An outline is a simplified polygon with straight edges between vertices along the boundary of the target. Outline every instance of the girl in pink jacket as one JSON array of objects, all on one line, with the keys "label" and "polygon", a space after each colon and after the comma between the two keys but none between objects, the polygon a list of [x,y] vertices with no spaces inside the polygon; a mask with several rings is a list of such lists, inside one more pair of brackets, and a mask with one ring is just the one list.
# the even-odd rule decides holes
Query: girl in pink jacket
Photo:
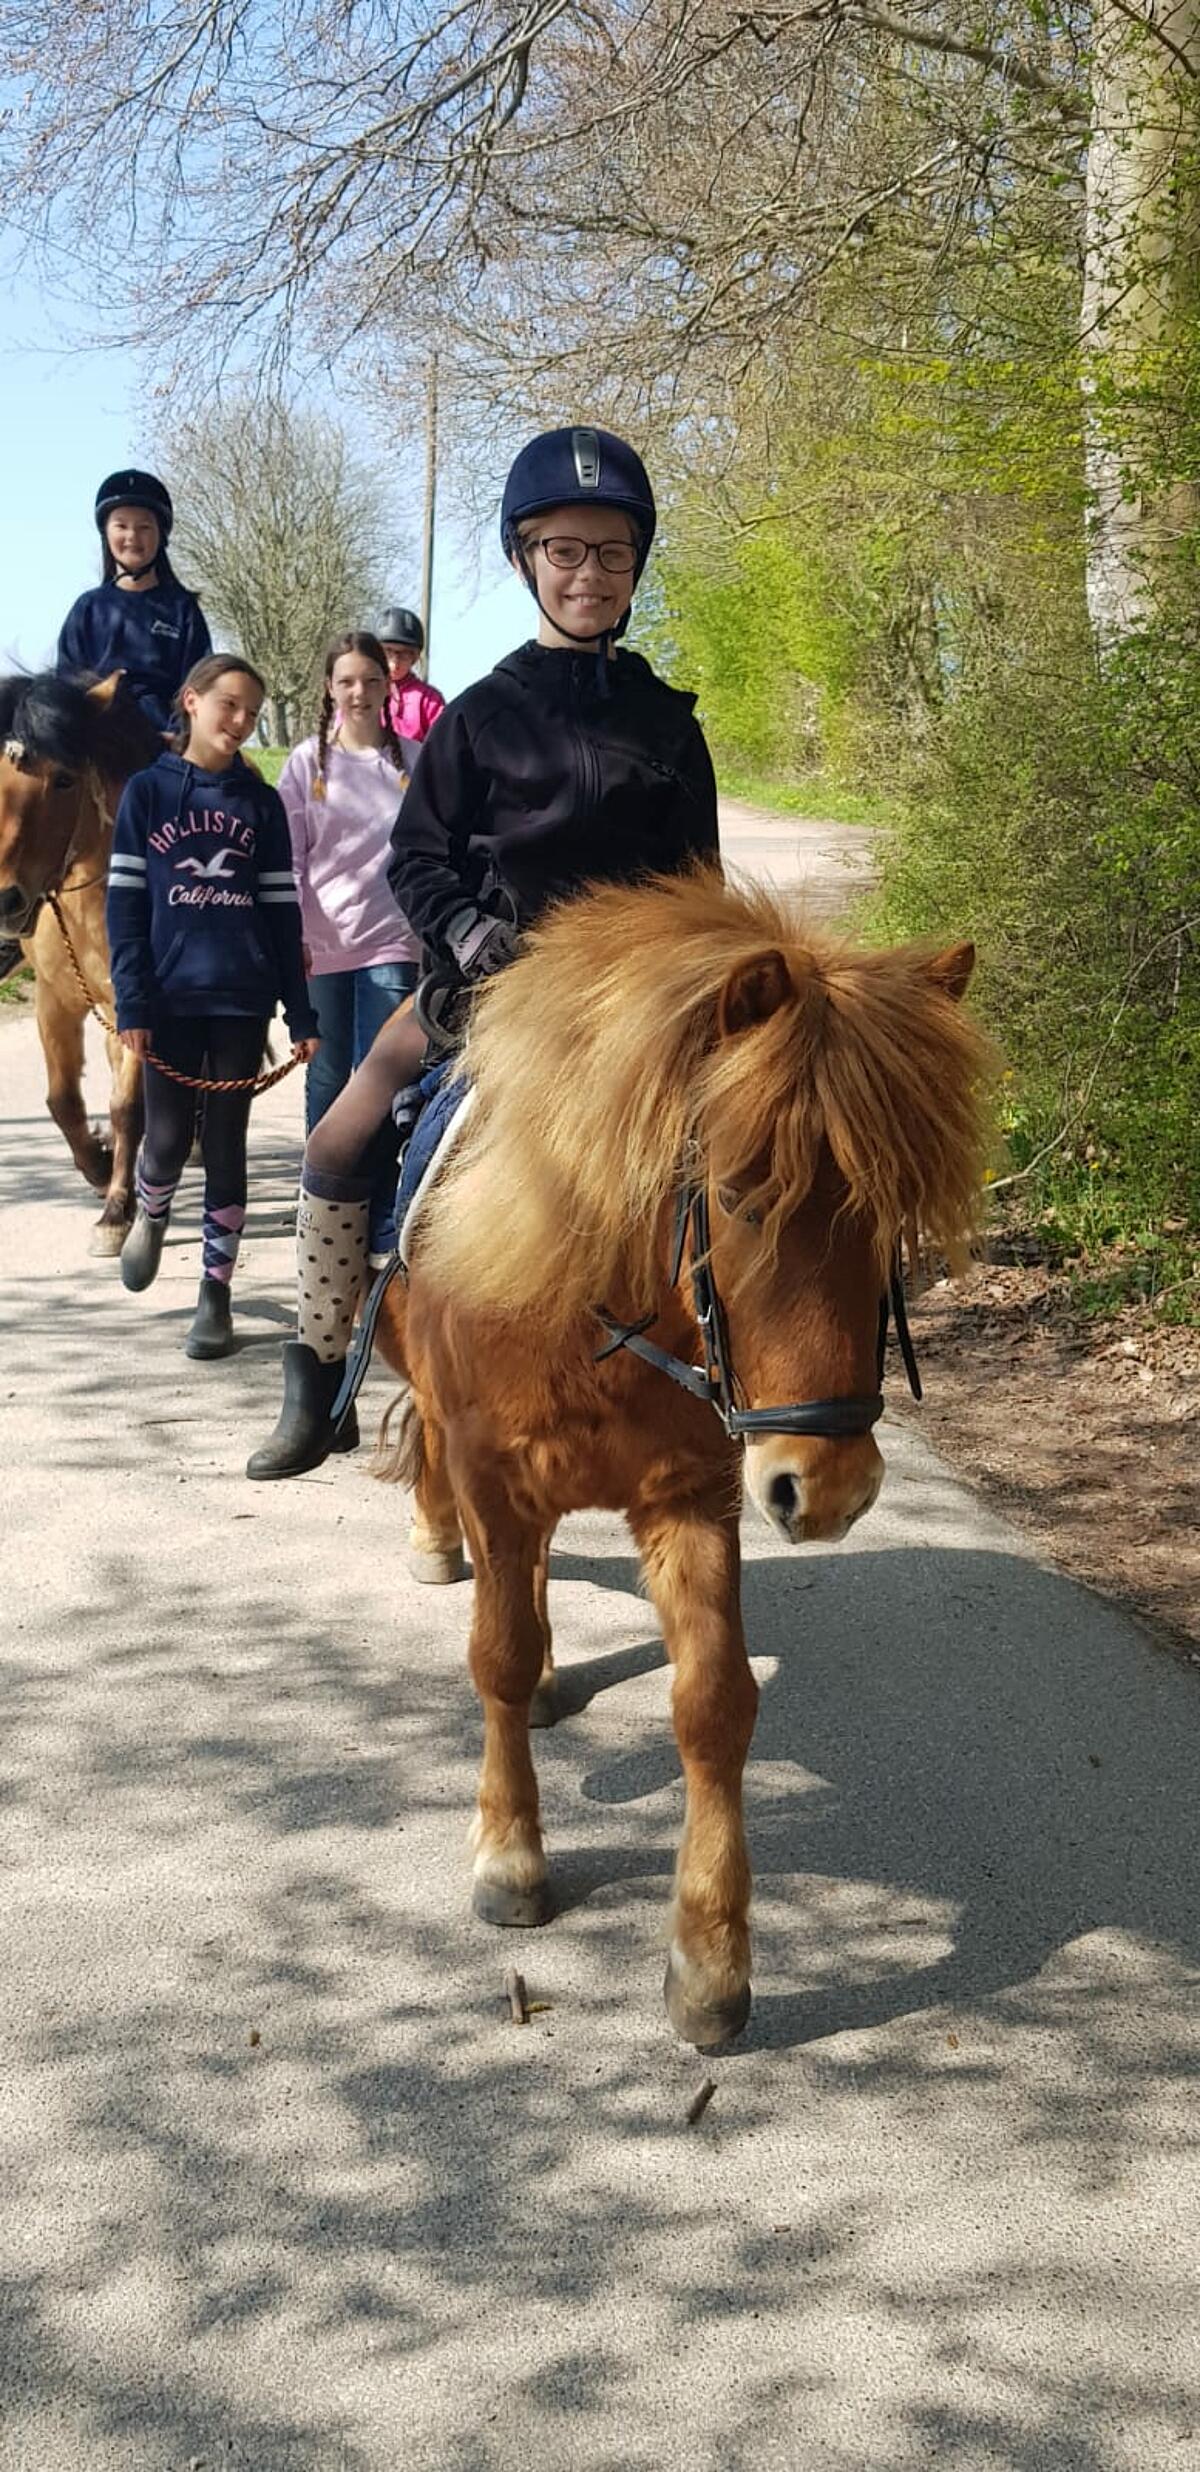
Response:
[{"label": "girl in pink jacket", "polygon": [[414,665],[424,648],[424,630],[420,618],[410,610],[394,606],[385,611],[377,634],[386,654],[391,682],[389,709],[397,736],[416,743],[422,742],[446,705],[440,691],[414,674]]},{"label": "girl in pink jacket", "polygon": [[[299,893],[309,994],[320,1028],[320,1050],[307,1070],[306,1132],[312,1131],[369,1050],[379,1029],[416,985],[420,946],[397,908],[387,880],[390,838],[417,749],[394,729],[390,713],[388,660],[380,640],[358,630],[338,636],[327,652],[319,730],[290,753],[278,785],[288,819]],[[388,1129],[369,1168],[372,1195],[369,1231],[370,1255],[386,1259],[392,1247],[396,1147]]]}]

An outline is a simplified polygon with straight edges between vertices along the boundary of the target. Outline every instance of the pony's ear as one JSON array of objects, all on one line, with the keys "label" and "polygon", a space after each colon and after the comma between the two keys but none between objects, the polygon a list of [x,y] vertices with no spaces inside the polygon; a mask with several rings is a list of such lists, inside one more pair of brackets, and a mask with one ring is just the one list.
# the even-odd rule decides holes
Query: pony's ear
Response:
[{"label": "pony's ear", "polygon": [[783,955],[778,949],[768,949],[740,963],[730,974],[720,992],[717,1017],[719,1033],[724,1038],[733,1037],[767,1019],[791,999],[794,993],[791,977]]},{"label": "pony's ear", "polygon": [[973,942],[964,942],[948,948],[930,959],[926,964],[927,976],[953,1000],[960,1000],[965,992],[974,967],[976,952]]},{"label": "pony's ear", "polygon": [[123,674],[119,668],[86,690],[87,699],[102,710],[107,709],[115,699]]}]

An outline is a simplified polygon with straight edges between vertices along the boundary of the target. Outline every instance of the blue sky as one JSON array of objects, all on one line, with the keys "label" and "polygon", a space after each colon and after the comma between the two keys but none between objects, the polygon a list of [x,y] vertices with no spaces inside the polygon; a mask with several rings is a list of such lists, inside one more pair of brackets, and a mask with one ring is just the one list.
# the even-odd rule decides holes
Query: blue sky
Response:
[{"label": "blue sky", "polygon": [[[70,331],[68,312],[42,298],[28,279],[5,272],[0,258],[0,316],[5,334],[4,399],[6,444],[4,505],[0,529],[0,668],[44,666],[51,657],[62,620],[78,593],[98,580],[97,539],[91,512],[97,483],[115,466],[148,461],[145,399],[136,368],[127,355],[64,346],[61,337]],[[436,549],[431,675],[446,694],[455,694],[532,631],[530,606],[524,590],[504,567],[496,537],[484,542],[478,560],[442,525]],[[419,574],[414,570],[393,577],[392,598],[419,605]],[[422,457],[414,451],[404,460],[419,470]]]}]

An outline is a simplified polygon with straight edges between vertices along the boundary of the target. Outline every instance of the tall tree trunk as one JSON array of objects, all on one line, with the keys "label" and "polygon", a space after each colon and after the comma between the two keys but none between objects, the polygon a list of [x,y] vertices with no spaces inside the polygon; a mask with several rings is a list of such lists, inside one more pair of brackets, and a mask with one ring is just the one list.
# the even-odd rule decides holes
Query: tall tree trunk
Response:
[{"label": "tall tree trunk", "polygon": [[1161,425],[1144,406],[1145,364],[1193,303],[1193,209],[1179,174],[1193,147],[1197,122],[1194,79],[1200,74],[1200,0],[1147,0],[1145,20],[1134,17],[1126,0],[1095,0],[1092,128],[1087,167],[1082,337],[1086,476],[1089,492],[1087,591],[1092,627],[1101,646],[1115,643],[1151,613],[1156,566],[1174,539],[1198,518],[1197,491],[1163,470]]}]

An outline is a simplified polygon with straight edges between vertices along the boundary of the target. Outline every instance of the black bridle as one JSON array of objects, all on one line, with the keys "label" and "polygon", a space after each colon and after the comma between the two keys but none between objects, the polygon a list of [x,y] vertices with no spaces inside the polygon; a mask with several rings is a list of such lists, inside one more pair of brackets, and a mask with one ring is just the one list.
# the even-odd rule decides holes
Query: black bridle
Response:
[{"label": "black bridle", "polygon": [[[670,1285],[679,1286],[689,1235],[691,1240],[691,1282],[694,1308],[704,1348],[703,1368],[675,1356],[644,1336],[657,1316],[653,1312],[634,1324],[623,1324],[601,1307],[596,1315],[610,1336],[594,1357],[599,1363],[624,1348],[715,1409],[729,1438],[739,1440],[769,1433],[838,1438],[867,1434],[884,1412],[882,1392],[750,1409],[737,1404],[740,1387],[731,1360],[725,1314],[712,1269],[710,1216],[706,1181],[687,1180],[681,1185],[676,1206]],[[912,1395],[919,1400],[922,1392],[907,1316],[898,1252],[878,1308],[877,1379],[882,1384],[889,1319],[893,1320]]]}]

